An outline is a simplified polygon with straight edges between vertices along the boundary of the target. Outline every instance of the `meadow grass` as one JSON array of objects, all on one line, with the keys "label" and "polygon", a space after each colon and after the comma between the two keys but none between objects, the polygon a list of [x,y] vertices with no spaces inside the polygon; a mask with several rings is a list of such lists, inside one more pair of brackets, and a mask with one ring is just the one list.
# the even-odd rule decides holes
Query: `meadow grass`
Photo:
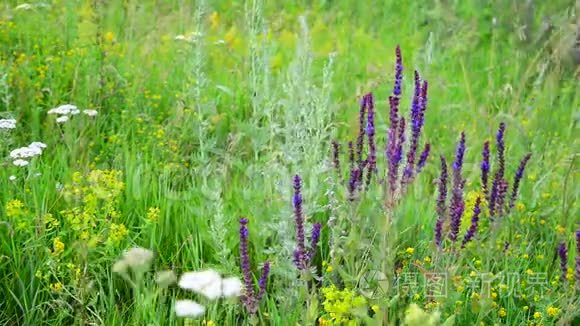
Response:
[{"label": "meadow grass", "polygon": [[[343,324],[570,325],[579,323],[577,257],[575,232],[578,228],[578,69],[573,57],[575,8],[572,1],[485,2],[323,1],[60,1],[20,3],[9,0],[0,5],[0,119],[16,119],[15,129],[0,129],[0,287],[0,323],[7,325],[171,325],[175,324],[212,325],[324,325]],[[413,69],[429,82],[428,106],[420,145],[431,143],[431,158],[396,205],[385,207],[383,185],[375,183],[353,202],[348,200],[348,170],[339,178],[332,167],[331,143],[335,140],[342,146],[341,163],[347,167],[346,142],[357,140],[360,99],[369,92],[374,94],[378,165],[382,175],[386,170],[384,157],[397,44],[403,52],[404,73],[401,115],[408,117],[413,91]],[[463,168],[467,209],[460,228],[461,240],[468,227],[475,199],[480,194],[480,159],[483,142],[489,139],[495,152],[495,133],[500,122],[506,122],[506,175],[510,183],[522,157],[531,151],[515,208],[494,224],[485,208],[481,218],[484,227],[464,249],[434,245],[439,155],[452,162],[460,132],[465,131],[467,146]],[[264,261],[271,264],[265,295],[252,315],[237,298],[212,301],[173,285],[164,287],[154,281],[154,271],[171,270],[178,274],[211,268],[227,276],[244,277],[240,264],[240,217],[248,217],[250,266],[257,283]],[[322,223],[321,238],[307,269],[298,271],[292,260],[296,244],[292,177],[300,174],[307,243],[314,223]],[[154,251],[152,268],[124,275],[112,271],[124,251],[137,246]],[[11,151],[38,141],[47,145],[27,166],[14,166]],[[174,311],[176,299],[192,299],[206,306],[204,315],[193,318],[178,318]],[[81,112],[62,124],[49,110],[67,103],[98,112],[95,117]],[[426,288],[426,273],[446,273],[446,295],[436,296]],[[557,247],[564,242],[568,259],[563,276]]]}]

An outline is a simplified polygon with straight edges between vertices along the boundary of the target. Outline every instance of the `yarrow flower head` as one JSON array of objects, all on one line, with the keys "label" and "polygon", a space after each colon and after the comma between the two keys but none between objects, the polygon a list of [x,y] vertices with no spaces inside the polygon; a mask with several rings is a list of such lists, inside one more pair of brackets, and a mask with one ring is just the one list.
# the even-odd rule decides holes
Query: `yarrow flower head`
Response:
[{"label": "yarrow flower head", "polygon": [[15,129],[16,127],[16,120],[14,119],[0,119],[0,129]]},{"label": "yarrow flower head", "polygon": [[54,114],[64,116],[71,114],[69,115],[75,115],[80,113],[80,111],[77,107],[77,106],[70,104],[65,104],[49,110],[47,114]]},{"label": "yarrow flower head", "polygon": [[206,271],[192,272],[188,272],[183,274],[180,279],[178,284],[180,288],[193,291],[203,295],[207,298],[211,300],[218,299],[221,295],[221,277],[219,273],[213,270],[204,270]]},{"label": "yarrow flower head", "polygon": [[16,167],[17,166],[21,167],[29,165],[29,161],[28,161],[21,159],[17,159],[13,161],[13,163]]},{"label": "yarrow flower head", "polygon": [[69,117],[67,116],[58,116],[60,117],[56,118],[56,122],[59,123],[64,123],[68,121],[69,119]]},{"label": "yarrow flower head", "polygon": [[205,312],[205,307],[191,300],[177,300],[175,303],[175,310],[176,316],[181,317],[187,317],[194,318],[203,315]]},{"label": "yarrow flower head", "polygon": [[83,110],[83,113],[88,116],[93,117],[97,115],[98,113],[98,111],[90,109],[85,109],[87,110]]},{"label": "yarrow flower head", "polygon": [[116,262],[113,266],[113,272],[120,273],[126,273],[129,268],[134,271],[141,272],[148,270],[152,262],[154,255],[153,251],[140,247],[134,247],[124,252],[122,258]]},{"label": "yarrow flower head", "polygon": [[231,277],[223,279],[217,271],[209,269],[211,270],[207,270],[196,272],[186,272],[181,277],[178,284],[180,288],[196,292],[206,297],[207,299],[214,300],[221,297],[236,297],[241,295],[242,291],[242,283],[240,279],[236,277]]}]

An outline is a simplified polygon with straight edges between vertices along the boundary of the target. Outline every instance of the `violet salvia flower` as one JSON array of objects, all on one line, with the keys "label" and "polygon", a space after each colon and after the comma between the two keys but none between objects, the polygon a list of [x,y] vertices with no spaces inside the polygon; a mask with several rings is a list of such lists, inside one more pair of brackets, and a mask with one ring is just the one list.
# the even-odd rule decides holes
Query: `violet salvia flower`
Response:
[{"label": "violet salvia flower", "polygon": [[495,210],[498,197],[498,192],[500,187],[501,179],[498,175],[497,171],[493,179],[491,191],[489,195],[489,203],[488,207],[490,216],[495,216]]},{"label": "violet salvia flower", "polygon": [[576,284],[577,288],[580,289],[580,229],[579,229],[575,232],[576,242],[576,268],[575,272]]},{"label": "violet salvia flower", "polygon": [[298,269],[303,269],[307,266],[305,264],[306,258],[306,254],[304,246],[305,239],[304,224],[303,210],[302,205],[303,200],[301,192],[302,183],[301,179],[299,175],[295,175],[293,179],[293,186],[294,190],[293,199],[294,214],[296,231],[296,236],[297,246],[294,252],[295,263]]},{"label": "violet salvia flower", "polygon": [[367,123],[366,132],[368,139],[369,152],[368,163],[369,165],[367,178],[366,183],[366,187],[368,188],[370,184],[372,178],[372,174],[376,172],[376,151],[375,132],[374,109],[374,101],[373,97],[371,93],[365,95],[367,107]]},{"label": "violet salvia flower", "polygon": [[396,152],[395,157],[394,157],[397,169],[399,165],[402,160],[403,154],[403,146],[405,142],[406,139],[405,134],[405,130],[406,122],[405,120],[402,116],[399,121],[398,132],[398,136]]},{"label": "violet salvia flower", "polygon": [[499,126],[498,133],[497,131],[496,138],[497,151],[498,163],[499,167],[498,168],[499,174],[503,179],[505,168],[505,132],[506,126],[504,122],[501,122]]},{"label": "violet salvia flower", "polygon": [[429,156],[430,152],[430,145],[431,144],[427,143],[424,148],[421,154],[417,165],[416,174],[419,174],[422,169],[424,166]]},{"label": "violet salvia flower", "polygon": [[354,167],[355,161],[355,155],[354,150],[353,143],[354,142],[350,141],[348,143],[348,150],[350,167],[351,169]]},{"label": "violet salvia flower", "polygon": [[247,311],[251,314],[255,314],[259,308],[259,303],[265,292],[267,279],[269,270],[269,263],[266,262],[263,269],[259,284],[259,291],[257,294],[254,290],[254,286],[250,263],[249,250],[249,242],[248,219],[244,218],[239,219],[240,225],[240,254],[241,266],[244,283],[244,291],[241,297],[242,302]]},{"label": "violet salvia flower", "polygon": [[401,182],[403,184],[407,184],[413,176],[413,173],[416,155],[421,128],[421,82],[419,73],[415,70],[415,88],[410,115],[411,132],[410,143],[406,158],[407,158],[406,166],[404,170]]},{"label": "violet salvia flower", "polygon": [[462,244],[462,248],[464,248],[467,243],[472,239],[477,231],[479,220],[479,216],[481,212],[481,207],[480,209],[481,201],[481,197],[477,197],[473,210],[473,215],[471,220],[471,224],[464,237]]},{"label": "violet salvia flower", "polygon": [[293,201],[295,219],[296,229],[296,237],[297,245],[293,255],[293,261],[298,270],[305,270],[309,267],[311,259],[315,254],[320,236],[321,225],[317,223],[313,226],[311,238],[310,248],[306,251],[305,244],[304,219],[303,213],[301,187],[302,187],[301,178],[297,175],[295,175],[293,181],[294,192]]},{"label": "violet salvia flower", "polygon": [[568,258],[568,253],[567,248],[565,242],[561,242],[558,248],[558,255],[560,259],[561,276],[562,282],[566,281],[567,270]]},{"label": "violet salvia flower", "polygon": [[499,184],[497,194],[497,198],[495,204],[496,205],[495,210],[497,216],[502,216],[504,212],[505,205],[505,201],[507,194],[509,186],[508,182],[504,179],[502,179]]},{"label": "violet salvia flower", "polygon": [[482,153],[481,172],[481,180],[483,193],[485,197],[489,200],[488,195],[488,183],[490,167],[490,152],[489,141],[485,141]]},{"label": "violet salvia flower", "polygon": [[313,226],[311,236],[310,248],[308,254],[308,259],[310,263],[312,259],[315,255],[316,251],[317,250],[320,237],[321,229],[321,224],[316,222]]},{"label": "violet salvia flower", "polygon": [[338,142],[337,141],[333,141],[332,144],[332,163],[335,170],[338,175],[340,176],[340,147]]},{"label": "violet salvia flower", "polygon": [[442,242],[442,230],[443,224],[446,218],[447,208],[446,202],[447,198],[447,178],[448,180],[447,164],[445,158],[442,156],[440,156],[441,164],[441,172],[438,183],[438,191],[439,193],[437,201],[437,213],[438,217],[435,228],[435,242],[438,247],[440,247]]},{"label": "violet salvia flower", "polygon": [[270,262],[266,261],[263,266],[262,269],[261,275],[258,283],[259,291],[255,301],[259,302],[260,301],[266,292],[268,277],[270,270]]},{"label": "violet salvia flower", "polygon": [[464,180],[462,176],[462,172],[463,160],[465,152],[465,135],[462,131],[461,137],[456,149],[455,159],[452,167],[453,171],[453,183],[452,196],[450,206],[450,230],[449,237],[454,243],[457,239],[462,216],[464,211],[464,203],[463,194]]},{"label": "violet salvia flower", "polygon": [[367,99],[363,97],[360,108],[359,115],[359,132],[357,138],[356,147],[356,151],[357,161],[359,165],[361,165],[363,158],[364,137],[365,133],[365,116],[367,104]]},{"label": "violet salvia flower", "polygon": [[531,156],[531,153],[527,153],[521,161],[517,171],[514,177],[514,183],[513,181],[512,191],[509,204],[509,208],[512,209],[515,204],[518,192],[520,182],[523,176],[525,168]]},{"label": "violet salvia flower", "polygon": [[[254,294],[253,284],[251,271],[249,253],[249,233],[247,225],[249,220],[246,218],[242,218],[239,220],[240,226],[240,252],[241,266],[244,282],[245,287],[244,300],[253,300]],[[251,305],[251,302],[247,302],[249,303],[245,305]]]},{"label": "violet salvia flower", "polygon": [[348,197],[349,201],[354,201],[356,197],[356,192],[358,188],[359,181],[361,177],[361,173],[360,169],[355,167],[356,168],[352,168],[350,172],[350,176],[348,184]]},{"label": "violet salvia flower", "polygon": [[496,136],[496,146],[498,165],[498,169],[495,174],[493,179],[491,192],[489,196],[489,205],[490,215],[494,216],[497,204],[499,187],[502,179],[504,178],[505,168],[505,130],[506,126],[505,123],[501,122],[498,130]]},{"label": "violet salvia flower", "polygon": [[396,55],[395,76],[395,81],[393,91],[393,95],[398,98],[401,94],[401,89],[403,74],[402,76],[403,70],[403,66],[402,59],[401,50],[399,45],[397,45],[396,50]]}]

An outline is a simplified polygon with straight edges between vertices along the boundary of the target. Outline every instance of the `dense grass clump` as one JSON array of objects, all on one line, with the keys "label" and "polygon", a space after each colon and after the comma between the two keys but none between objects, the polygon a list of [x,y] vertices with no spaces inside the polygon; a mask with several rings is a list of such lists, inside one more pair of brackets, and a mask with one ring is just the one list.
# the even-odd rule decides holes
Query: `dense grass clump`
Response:
[{"label": "dense grass clump", "polygon": [[20,3],[10,0],[0,5],[0,282],[0,325],[297,325],[575,325],[580,323],[580,228],[577,205],[577,128],[579,96],[574,4],[564,1],[483,4],[479,1],[440,2],[281,1],[53,1]]}]

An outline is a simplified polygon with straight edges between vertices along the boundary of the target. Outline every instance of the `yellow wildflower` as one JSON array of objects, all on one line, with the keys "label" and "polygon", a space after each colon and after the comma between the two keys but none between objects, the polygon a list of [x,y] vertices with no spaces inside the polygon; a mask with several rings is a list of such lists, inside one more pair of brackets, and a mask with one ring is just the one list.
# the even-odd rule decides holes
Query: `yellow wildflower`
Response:
[{"label": "yellow wildflower", "polygon": [[502,318],[507,316],[507,312],[505,308],[501,307],[503,308],[500,308],[499,312],[499,316],[502,317]]},{"label": "yellow wildflower", "polygon": [[210,27],[213,30],[217,29],[219,25],[220,21],[220,19],[219,14],[215,11],[211,13],[209,17]]},{"label": "yellow wildflower", "polygon": [[156,207],[150,207],[147,213],[147,221],[150,222],[154,222],[158,220],[160,213],[160,209]]},{"label": "yellow wildflower", "polygon": [[58,293],[62,291],[63,287],[62,283],[58,282],[50,284],[50,289],[53,291]]},{"label": "yellow wildflower", "polygon": [[405,252],[410,255],[412,255],[414,253],[415,249],[411,247],[407,247],[409,248],[406,248]]},{"label": "yellow wildflower", "polygon": [[548,307],[546,311],[548,316],[553,317],[557,316],[559,314],[560,310],[561,309],[551,306],[549,307]]},{"label": "yellow wildflower", "polygon": [[535,312],[533,316],[535,319],[541,319],[542,317],[542,313],[540,312]]},{"label": "yellow wildflower", "polygon": [[63,252],[65,248],[65,244],[61,241],[59,237],[55,237],[53,241],[53,255],[59,255]]},{"label": "yellow wildflower", "polygon": [[110,231],[108,239],[108,242],[113,245],[117,244],[127,236],[128,232],[127,228],[122,224],[118,224],[112,223],[110,227]]}]

